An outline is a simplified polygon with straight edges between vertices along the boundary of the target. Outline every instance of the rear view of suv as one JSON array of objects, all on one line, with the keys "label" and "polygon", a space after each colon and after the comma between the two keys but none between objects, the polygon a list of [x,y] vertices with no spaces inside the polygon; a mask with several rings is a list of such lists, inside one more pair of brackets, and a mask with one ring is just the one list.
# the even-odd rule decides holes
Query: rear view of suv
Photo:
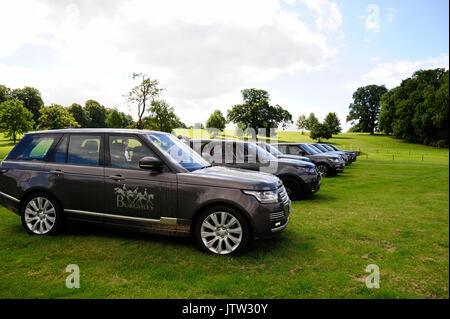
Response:
[{"label": "rear view of suv", "polygon": [[171,134],[139,130],[101,129],[68,129],[30,133],[25,135],[0,165],[0,204],[20,215],[24,229],[32,235],[55,235],[66,221],[81,221],[135,230],[164,234],[194,237],[200,248],[209,253],[227,255],[241,253],[252,238],[262,238],[271,237],[282,231],[288,224],[291,202],[281,181],[273,175],[254,172],[240,172],[222,167],[213,167],[190,148]]}]

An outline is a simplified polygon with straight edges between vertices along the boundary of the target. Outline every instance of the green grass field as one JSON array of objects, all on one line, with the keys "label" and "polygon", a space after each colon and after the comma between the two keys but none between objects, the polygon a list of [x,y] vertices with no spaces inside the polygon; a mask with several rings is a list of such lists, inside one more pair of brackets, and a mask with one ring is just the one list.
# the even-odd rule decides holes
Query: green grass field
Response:
[{"label": "green grass field", "polygon": [[[354,133],[340,135],[330,141],[348,149],[361,150],[362,155],[339,176],[324,179],[320,192],[301,201],[294,201],[290,225],[278,238],[253,243],[246,254],[236,258],[207,255],[197,250],[191,240],[77,226],[56,237],[32,237],[23,230],[18,216],[0,207],[0,298],[449,298],[449,149],[438,149],[406,143],[389,137]],[[365,267],[370,264],[378,264],[381,274],[380,289],[368,289],[365,285]],[[80,267],[81,289],[67,289],[65,285],[67,264],[76,264]],[[298,132],[280,132],[280,141],[307,141],[309,137]],[[0,158],[4,156],[12,146],[10,142],[0,138]]]}]

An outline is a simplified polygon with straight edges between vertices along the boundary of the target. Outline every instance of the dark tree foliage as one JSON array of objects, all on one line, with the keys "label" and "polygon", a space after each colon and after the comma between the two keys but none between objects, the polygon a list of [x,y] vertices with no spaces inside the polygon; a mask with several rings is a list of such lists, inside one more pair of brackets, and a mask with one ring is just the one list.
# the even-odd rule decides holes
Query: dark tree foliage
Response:
[{"label": "dark tree foliage", "polygon": [[380,129],[386,134],[392,134],[407,141],[439,146],[449,146],[449,71],[444,69],[439,68],[431,70],[420,70],[414,73],[412,77],[405,80],[397,87],[384,94],[381,100],[382,105],[379,119],[380,125]]},{"label": "dark tree foliage", "polygon": [[215,110],[210,116],[206,123],[206,128],[214,128],[219,130],[222,131],[225,129],[226,124],[226,120],[223,114],[220,110]]},{"label": "dark tree foliage", "polygon": [[339,134],[342,130],[341,126],[340,121],[335,112],[329,112],[325,118],[324,123],[324,124],[328,126],[331,132],[331,134]]},{"label": "dark tree foliage", "polygon": [[239,124],[243,127],[253,129],[252,138],[256,139],[256,135],[259,128],[266,128],[266,136],[270,136],[270,128],[277,128],[280,124],[284,128],[288,125],[293,123],[292,116],[289,112],[278,105],[273,106],[269,104],[270,100],[268,91],[251,88],[242,90],[243,104],[234,105],[227,115],[227,121]]},{"label": "dark tree foliage", "polygon": [[3,85],[0,85],[0,105],[3,101],[4,102],[10,99],[11,99],[11,92],[10,88],[7,87]]},{"label": "dark tree foliage", "polygon": [[97,101],[93,100],[89,100],[85,102],[85,107],[88,112],[91,119],[89,125],[90,128],[101,128],[106,127],[106,108],[98,103]]},{"label": "dark tree foliage", "polygon": [[378,118],[380,111],[380,100],[382,95],[387,92],[386,86],[371,85],[358,88],[353,95],[353,103],[351,103],[349,107],[350,111],[346,121],[352,121],[352,126],[356,123],[359,124],[358,128],[363,132],[369,132],[370,134],[374,134],[378,127]]},{"label": "dark tree foliage", "polygon": [[329,139],[332,137],[332,133],[328,125],[324,123],[315,123],[310,132],[310,136],[311,138],[319,141],[320,143],[321,139]]},{"label": "dark tree foliage", "polygon": [[41,115],[40,110],[44,105],[41,95],[40,91],[32,87],[25,87],[22,89],[16,89],[12,90],[11,95],[11,99],[22,101],[25,108],[27,108],[33,115],[33,119],[36,124],[38,123],[38,120]]},{"label": "dark tree foliage", "polygon": [[306,120],[305,124],[305,128],[310,131],[311,131],[314,125],[319,123],[319,121],[317,117],[316,117],[314,113],[310,113],[309,117]]},{"label": "dark tree foliage", "polygon": [[89,127],[91,120],[90,114],[89,113],[87,109],[76,103],[73,103],[72,105],[68,107],[68,110],[70,114],[74,117],[75,121],[79,124],[81,128],[85,128]]}]

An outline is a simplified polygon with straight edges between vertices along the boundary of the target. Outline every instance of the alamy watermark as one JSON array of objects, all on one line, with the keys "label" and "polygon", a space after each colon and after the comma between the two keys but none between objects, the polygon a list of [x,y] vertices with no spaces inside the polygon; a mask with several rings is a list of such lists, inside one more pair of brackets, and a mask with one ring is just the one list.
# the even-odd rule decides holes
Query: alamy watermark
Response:
[{"label": "alamy watermark", "polygon": [[367,288],[371,289],[376,288],[380,288],[380,270],[378,265],[374,264],[370,264],[366,267],[365,271],[369,273],[370,273],[366,278],[365,283]]},{"label": "alamy watermark", "polygon": [[66,287],[70,289],[76,288],[80,288],[80,270],[78,265],[74,264],[68,264],[66,268],[66,272],[70,273],[66,278]]}]

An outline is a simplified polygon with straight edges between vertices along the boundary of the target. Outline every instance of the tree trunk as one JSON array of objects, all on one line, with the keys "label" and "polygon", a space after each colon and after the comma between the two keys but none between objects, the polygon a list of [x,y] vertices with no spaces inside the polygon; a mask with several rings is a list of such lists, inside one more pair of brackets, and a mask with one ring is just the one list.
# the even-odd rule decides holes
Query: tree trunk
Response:
[{"label": "tree trunk", "polygon": [[13,141],[15,145],[16,143],[16,134],[17,133],[13,132]]}]

